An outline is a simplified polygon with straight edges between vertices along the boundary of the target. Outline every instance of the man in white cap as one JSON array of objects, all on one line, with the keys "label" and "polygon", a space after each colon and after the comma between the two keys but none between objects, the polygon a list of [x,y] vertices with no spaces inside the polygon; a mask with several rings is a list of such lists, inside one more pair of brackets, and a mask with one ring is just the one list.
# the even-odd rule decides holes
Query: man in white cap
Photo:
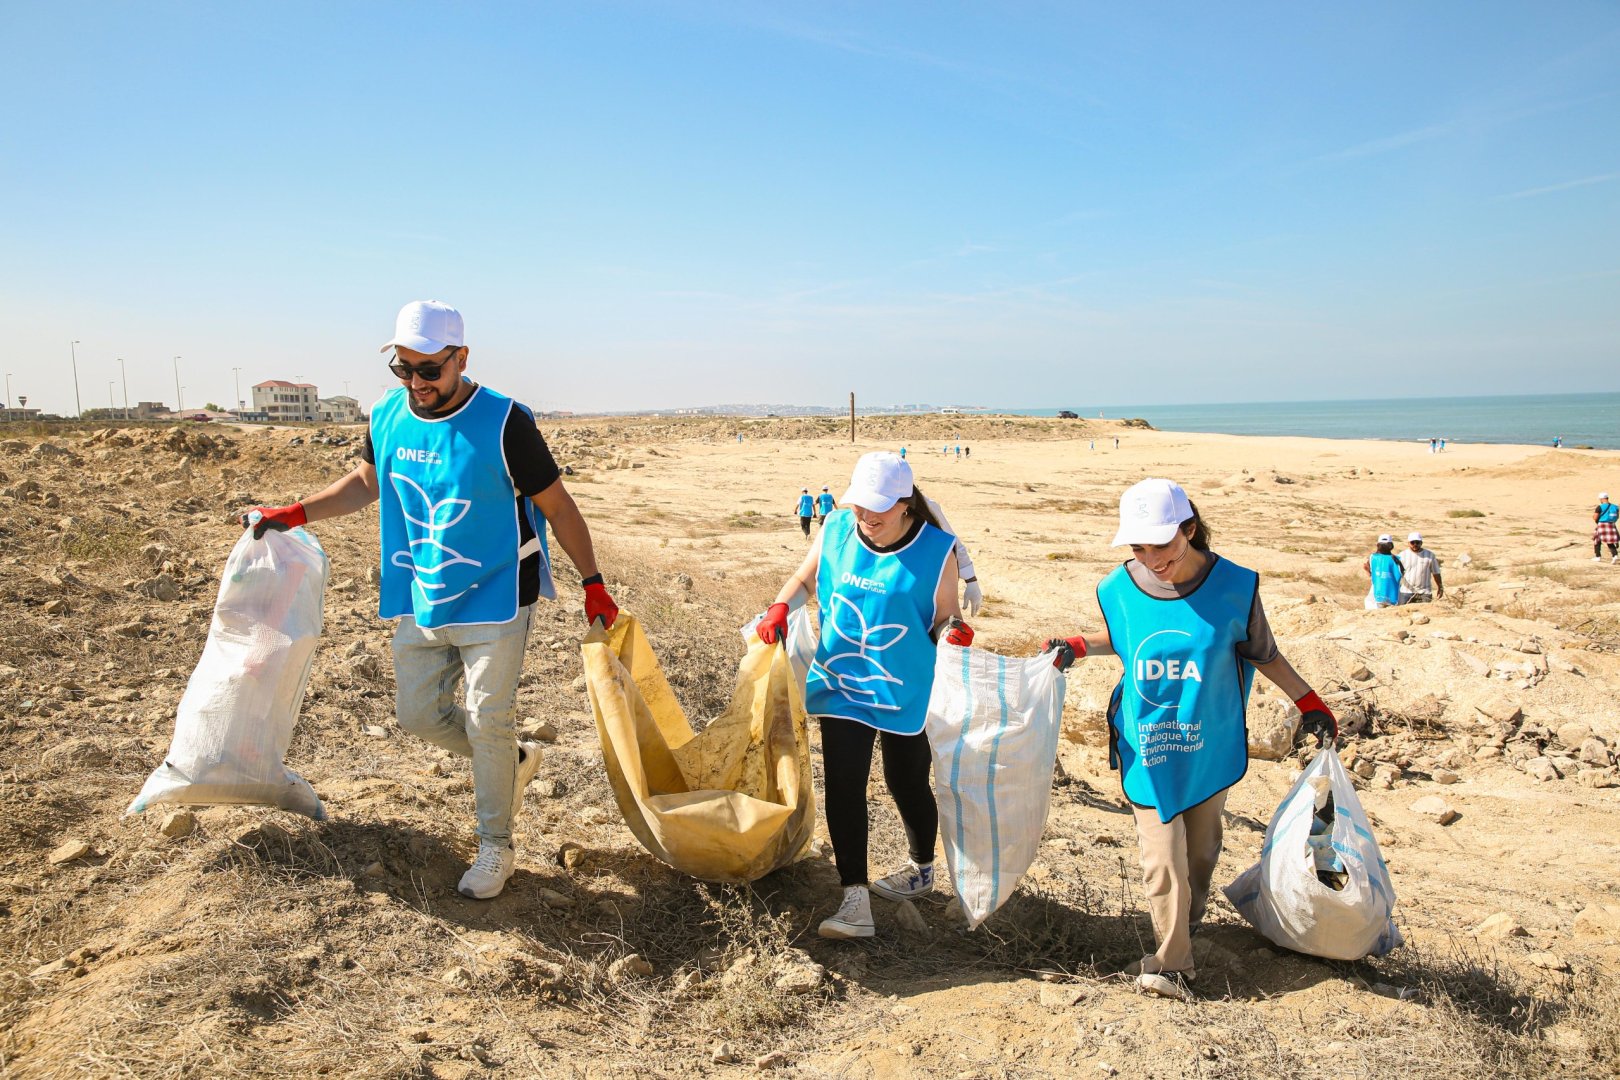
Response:
[{"label": "man in white cap", "polygon": [[1606,544],[1609,549],[1611,564],[1620,563],[1620,521],[1620,506],[1610,501],[1607,492],[1599,493],[1598,503],[1594,509],[1593,518],[1595,525],[1593,535],[1593,561],[1601,562],[1601,546]]},{"label": "man in white cap", "polygon": [[1420,532],[1414,531],[1408,535],[1408,549],[1397,556],[1404,571],[1400,585],[1400,603],[1426,603],[1444,596],[1443,581],[1438,561],[1435,555],[1424,547],[1424,541]]},{"label": "man in white cap", "polygon": [[[510,825],[539,766],[539,745],[515,738],[514,711],[532,606],[538,597],[555,598],[547,541],[548,525],[582,577],[585,617],[612,626],[618,611],[599,574],[589,528],[569,493],[529,408],[465,377],[468,356],[461,313],[438,300],[408,303],[398,314],[389,368],[402,384],[373,405],[361,464],[324,490],[290,506],[257,508],[241,517],[256,535],[350,514],[379,501],[382,558],[379,615],[399,621],[392,640],[400,727],[472,761],[479,853],[458,884],[460,893],[481,900],[499,895],[515,867]],[[456,681],[465,682],[464,703],[453,699]]]}]

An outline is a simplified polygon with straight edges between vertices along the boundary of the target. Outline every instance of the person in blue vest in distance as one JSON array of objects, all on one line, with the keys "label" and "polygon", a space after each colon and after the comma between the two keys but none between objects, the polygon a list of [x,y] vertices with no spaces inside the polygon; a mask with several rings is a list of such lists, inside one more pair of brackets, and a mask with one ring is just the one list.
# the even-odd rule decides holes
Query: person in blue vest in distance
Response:
[{"label": "person in blue vest in distance", "polygon": [[809,537],[811,524],[814,513],[814,501],[807,488],[801,490],[801,494],[796,503],[796,510],[804,536]]},{"label": "person in blue vest in distance", "polygon": [[1302,714],[1301,731],[1315,736],[1319,746],[1337,737],[1336,718],[1279,651],[1258,594],[1258,575],[1210,550],[1210,531],[1180,485],[1156,477],[1131,486],[1120,499],[1120,525],[1112,545],[1130,545],[1132,557],[1101,581],[1096,591],[1105,626],[1102,632],[1048,640],[1057,668],[1066,669],[1080,656],[1118,655],[1125,668],[1107,709],[1111,766],[1120,772],[1123,791],[1133,806],[1142,860],[1144,887],[1158,948],[1127,969],[1144,992],[1185,1001],[1195,974],[1190,934],[1205,912],[1211,879],[1222,848],[1222,813],[1228,790],[1247,770],[1246,703],[1255,669],[1293,700]]},{"label": "person in blue vest in distance", "polygon": [[1607,492],[1600,492],[1593,513],[1594,526],[1593,537],[1593,561],[1601,562],[1602,546],[1606,544],[1610,555],[1611,564],[1620,563],[1620,520],[1620,505],[1611,502]]},{"label": "person in blue vest in distance", "polygon": [[1364,605],[1367,610],[1396,606],[1400,601],[1400,590],[1405,568],[1393,553],[1394,541],[1391,535],[1385,534],[1378,537],[1376,550],[1364,560],[1363,569],[1370,577],[1370,586]]},{"label": "person in blue vest in distance", "polygon": [[837,504],[828,487],[824,485],[819,495],[816,496],[816,514],[819,522],[824,526],[827,517],[833,510],[837,508]]},{"label": "person in blue vest in distance", "polygon": [[[501,893],[516,864],[510,828],[541,762],[539,745],[516,737],[513,713],[533,603],[556,596],[546,538],[548,525],[582,577],[585,619],[612,625],[618,613],[597,566],[590,530],[565,485],[529,408],[465,377],[468,355],[461,313],[438,300],[407,303],[398,315],[389,368],[402,384],[373,405],[360,465],[324,490],[288,507],[258,507],[241,517],[256,535],[350,514],[380,500],[381,568],[379,615],[399,620],[392,642],[400,728],[471,760],[479,852],[457,887],[466,896],[485,900]],[[465,681],[464,702],[453,699],[457,680]]]},{"label": "person in blue vest in distance", "polygon": [[[806,711],[819,721],[822,736],[825,816],[843,892],[837,912],[819,925],[819,935],[831,938],[871,937],[875,932],[869,892],[900,902],[931,892],[938,812],[930,782],[931,752],[924,728],[935,665],[936,642],[941,638],[964,648],[972,643],[973,630],[959,618],[954,537],[938,527],[908,464],[892,452],[873,452],[858,459],[840,508],[830,515],[804,562],[788,580],[756,628],[767,645],[785,639],[789,608],[814,593],[820,609],[820,640],[805,683]],[[867,788],[874,745],[882,741],[884,776],[906,832],[910,861],[877,881],[869,881]]]}]

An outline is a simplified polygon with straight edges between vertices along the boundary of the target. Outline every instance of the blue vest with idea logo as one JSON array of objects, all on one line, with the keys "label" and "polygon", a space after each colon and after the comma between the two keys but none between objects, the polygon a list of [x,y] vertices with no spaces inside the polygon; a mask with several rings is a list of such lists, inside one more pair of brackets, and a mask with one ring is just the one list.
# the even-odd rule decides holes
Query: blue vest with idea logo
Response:
[{"label": "blue vest with idea logo", "polygon": [[930,635],[936,616],[936,591],[955,542],[953,536],[925,523],[910,543],[894,552],[876,553],[859,540],[852,511],[843,508],[827,516],[820,537],[822,545],[817,584],[821,637],[806,679],[806,710],[810,715],[843,717],[883,731],[914,735],[924,729],[937,652]]},{"label": "blue vest with idea logo", "polygon": [[1374,552],[1369,559],[1369,570],[1371,578],[1373,599],[1377,602],[1393,605],[1399,602],[1400,584],[1405,570],[1393,554]]},{"label": "blue vest with idea logo", "polygon": [[1113,646],[1126,668],[1109,704],[1110,764],[1120,771],[1125,795],[1137,806],[1155,809],[1163,823],[1236,783],[1247,770],[1246,704],[1255,668],[1235,651],[1248,637],[1248,622],[1258,583],[1257,573],[1212,555],[1215,561],[1203,583],[1189,595],[1173,600],[1153,598],[1136,586],[1124,566],[1115,569],[1097,588],[1098,599]]},{"label": "blue vest with idea logo", "polygon": [[836,507],[834,497],[829,493],[823,492],[816,497],[816,504],[819,513],[824,517],[832,512]]},{"label": "blue vest with idea logo", "polygon": [[[506,465],[502,436],[510,409],[525,407],[480,385],[454,414],[426,420],[410,410],[405,389],[392,390],[374,406],[369,423],[378,484],[382,567],[379,612],[384,619],[410,615],[425,628],[509,622],[519,609],[519,568],[522,557],[536,550],[540,555],[540,595],[553,597],[543,518],[528,499],[519,499]],[[520,513],[526,515],[535,538],[521,551]]]}]

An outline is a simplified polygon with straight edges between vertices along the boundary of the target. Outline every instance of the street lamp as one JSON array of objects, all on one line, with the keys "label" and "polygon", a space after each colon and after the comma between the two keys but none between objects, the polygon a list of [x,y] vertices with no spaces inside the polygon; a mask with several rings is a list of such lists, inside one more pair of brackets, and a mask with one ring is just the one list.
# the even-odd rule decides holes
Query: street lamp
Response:
[{"label": "street lamp", "polygon": [[240,396],[240,377],[241,367],[233,367],[232,369],[235,376],[235,391],[239,411],[244,408],[244,403]]},{"label": "street lamp", "polygon": [[123,358],[118,358],[117,361],[120,366],[123,385],[123,400],[124,406],[122,419],[129,420],[129,413],[127,389],[127,372],[125,369],[125,362]]},{"label": "street lamp", "polygon": [[5,373],[6,387],[6,398],[5,405],[8,411],[14,407],[12,398],[10,380],[12,373]]},{"label": "street lamp", "polygon": [[176,412],[177,414],[183,411],[183,388],[180,384],[178,372],[178,362],[181,356],[175,356],[173,359],[174,373],[177,392],[177,403]]},{"label": "street lamp", "polygon": [[79,389],[79,385],[77,381],[76,362],[76,345],[81,342],[75,340],[70,342],[70,357],[72,362],[72,366],[75,394],[76,413],[82,420],[82,406],[80,402]]},{"label": "street lamp", "polygon": [[113,390],[116,385],[114,381],[109,380],[108,384],[109,392],[109,420],[116,411],[116,407],[114,403]]}]

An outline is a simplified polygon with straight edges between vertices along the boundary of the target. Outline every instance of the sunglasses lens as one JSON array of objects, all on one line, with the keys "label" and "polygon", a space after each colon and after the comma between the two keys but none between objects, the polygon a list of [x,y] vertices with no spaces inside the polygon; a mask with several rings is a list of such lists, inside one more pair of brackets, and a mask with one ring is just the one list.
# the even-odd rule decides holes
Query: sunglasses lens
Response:
[{"label": "sunglasses lens", "polygon": [[419,377],[429,382],[437,380],[442,372],[442,365],[435,363],[424,364],[414,367],[398,362],[389,364],[390,371],[403,381],[409,382],[413,377]]}]

